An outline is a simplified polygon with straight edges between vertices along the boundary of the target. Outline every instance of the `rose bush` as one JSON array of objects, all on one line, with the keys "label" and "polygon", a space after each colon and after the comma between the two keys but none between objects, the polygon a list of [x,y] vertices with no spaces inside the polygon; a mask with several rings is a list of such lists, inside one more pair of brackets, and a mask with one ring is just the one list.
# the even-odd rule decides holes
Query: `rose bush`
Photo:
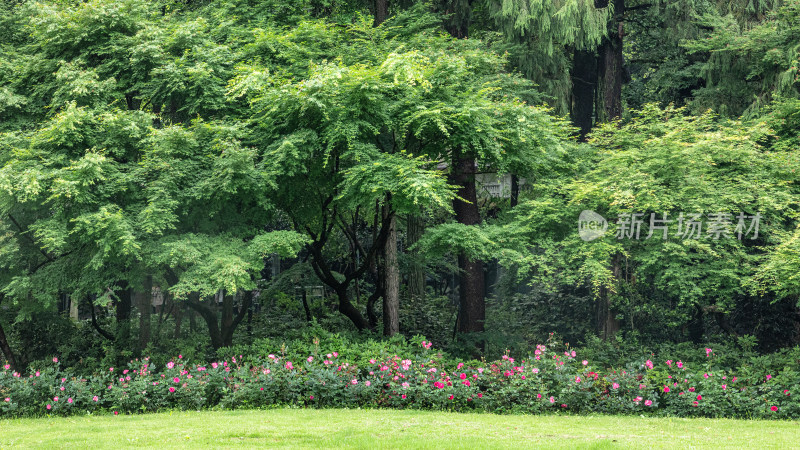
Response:
[{"label": "rose bush", "polygon": [[768,374],[770,364],[748,363],[735,368],[721,366],[722,358],[710,349],[705,349],[705,357],[686,364],[682,359],[659,360],[642,358],[616,368],[596,367],[577,350],[552,341],[536,346],[534,353],[518,361],[507,353],[494,362],[459,361],[432,348],[430,343],[420,338],[409,355],[387,354],[380,350],[370,359],[361,348],[354,359],[342,348],[329,352],[320,350],[319,341],[315,339],[308,355],[269,353],[264,356],[239,354],[208,363],[190,362],[180,354],[158,367],[148,358],[131,360],[126,367],[106,367],[87,377],[63,369],[57,360],[36,363],[25,375],[14,371],[7,363],[0,368],[0,416],[5,417],[99,413],[137,413],[171,409],[190,410],[209,408],[263,408],[279,406],[409,408],[460,411],[484,411],[500,413],[585,412],[664,415],[686,417],[800,418],[800,375],[791,361],[797,354],[784,355],[785,367]]}]

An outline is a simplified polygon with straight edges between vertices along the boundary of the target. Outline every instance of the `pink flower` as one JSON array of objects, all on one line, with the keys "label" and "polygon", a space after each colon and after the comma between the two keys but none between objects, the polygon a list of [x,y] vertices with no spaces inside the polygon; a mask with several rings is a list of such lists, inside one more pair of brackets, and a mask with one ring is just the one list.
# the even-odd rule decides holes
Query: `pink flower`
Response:
[{"label": "pink flower", "polygon": [[174,367],[174,362],[171,361],[167,363],[166,366],[169,369],[173,369]]},{"label": "pink flower", "polygon": [[461,378],[459,379],[465,380],[467,377],[465,373],[461,373],[459,377]]},{"label": "pink flower", "polygon": [[371,384],[371,383],[368,379],[365,383],[365,384],[368,388]]},{"label": "pink flower", "polygon": [[587,360],[583,360],[582,363],[582,365],[586,366],[588,365],[588,361]]},{"label": "pink flower", "polygon": [[451,394],[449,397],[449,400],[453,400],[454,398],[453,394],[452,396]]},{"label": "pink flower", "polygon": [[650,406],[652,405],[652,401],[650,400],[645,400],[645,402],[644,402],[646,406]]},{"label": "pink flower", "polygon": [[527,379],[526,378],[525,375],[522,375],[521,378],[523,380]]},{"label": "pink flower", "polygon": [[695,392],[695,387],[690,387],[688,390],[691,392]]},{"label": "pink flower", "polygon": [[578,376],[576,376],[575,382],[578,383],[582,382],[581,381],[581,378]]},{"label": "pink flower", "polygon": [[462,368],[464,365],[464,363],[460,363],[462,362],[458,363],[457,368],[457,370]]},{"label": "pink flower", "polygon": [[539,373],[539,369],[534,367],[532,370],[532,371],[534,374]]},{"label": "pink flower", "polygon": [[647,360],[645,363],[645,366],[649,369],[653,369],[654,366],[651,360]]},{"label": "pink flower", "polygon": [[478,393],[478,398],[482,398],[483,394],[482,396],[482,393]]},{"label": "pink flower", "polygon": [[8,364],[7,364],[3,366],[4,370],[8,370],[10,369],[10,365]]},{"label": "pink flower", "polygon": [[670,388],[666,386],[664,386],[663,391],[665,393],[666,393],[670,392]]},{"label": "pink flower", "polygon": [[114,411],[113,413],[114,415],[118,415],[119,414],[118,411]]},{"label": "pink flower", "polygon": [[[182,355],[180,353],[178,356],[179,359],[182,359]],[[235,363],[235,359],[234,357],[234,361]]]},{"label": "pink flower", "polygon": [[293,370],[293,364],[289,361],[288,360],[285,364],[285,368],[288,370]]},{"label": "pink flower", "polygon": [[[773,376],[768,374],[766,377],[767,380],[770,380],[772,377]],[[37,371],[37,375],[38,377],[38,373]]]},{"label": "pink flower", "polygon": [[212,368],[216,369],[218,366],[219,365],[215,362],[212,362],[211,364]]},{"label": "pink flower", "polygon": [[49,404],[47,404],[46,407],[47,410],[51,410],[52,406]]},{"label": "pink flower", "polygon": [[169,387],[169,391],[170,393],[174,393],[176,391],[175,387]]},{"label": "pink flower", "polygon": [[181,380],[177,377],[175,377],[174,379],[173,377],[173,382],[175,383],[179,383],[180,381]]},{"label": "pink flower", "polygon": [[671,360],[667,360],[666,363],[669,366],[671,366],[673,361]]},{"label": "pink flower", "polygon": [[619,389],[620,385],[616,382],[612,384],[612,389]]},{"label": "pink flower", "polygon": [[571,353],[571,355],[573,358],[576,357],[576,351],[573,350]]},{"label": "pink flower", "polygon": [[641,396],[637,396],[634,400],[635,403],[641,402],[642,398]]},{"label": "pink flower", "polygon": [[109,369],[109,372],[113,372],[114,370],[113,366],[112,368],[111,366]]},{"label": "pink flower", "polygon": [[3,400],[6,402],[10,402],[12,400],[8,397],[7,397]]},{"label": "pink flower", "polygon": [[338,353],[336,352],[334,352],[332,353],[334,358],[337,357],[338,357]]},{"label": "pink flower", "polygon": [[40,372],[36,371],[38,372],[35,372],[35,376],[38,377],[40,376]]},{"label": "pink flower", "polygon": [[783,392],[786,396],[790,396],[791,394],[789,390],[784,390]]},{"label": "pink flower", "polygon": [[402,394],[401,397],[402,399],[406,399],[407,395],[406,397],[406,394]]},{"label": "pink flower", "polygon": [[678,368],[683,368],[683,364],[682,361],[678,361],[676,364]]},{"label": "pink flower", "polygon": [[73,399],[72,398],[68,398],[67,403],[69,404],[73,403]]},{"label": "pink flower", "polygon": [[314,400],[314,396],[312,395],[309,396],[310,400]]},{"label": "pink flower", "polygon": [[540,393],[538,394],[537,395],[537,399],[541,399],[542,398],[542,394]]},{"label": "pink flower", "polygon": [[57,396],[53,398],[53,401],[56,402],[59,400],[59,396],[58,398]]},{"label": "pink flower", "polygon": [[770,407],[770,410],[774,412],[776,412],[778,409],[778,407],[774,405]]},{"label": "pink flower", "polygon": [[727,389],[727,385],[723,384],[722,387],[723,390],[726,390]]},{"label": "pink flower", "polygon": [[549,399],[549,400],[551,404],[555,402],[555,400],[553,396],[552,395]]},{"label": "pink flower", "polygon": [[313,356],[309,356],[307,359],[307,362],[310,363],[313,361]]},{"label": "pink flower", "polygon": [[568,406],[565,404],[561,404],[561,406],[562,408],[566,408]]},{"label": "pink flower", "polygon": [[697,395],[697,397],[696,397],[698,401],[701,400],[702,400],[702,395]]},{"label": "pink flower", "polygon": [[355,378],[351,380],[351,384],[356,385],[358,384],[357,378],[356,380]]},{"label": "pink flower", "polygon": [[58,363],[58,359],[59,358],[55,357],[51,360],[55,363]]},{"label": "pink flower", "polygon": [[91,399],[95,402],[98,402],[99,400],[98,396],[95,396]]},{"label": "pink flower", "polygon": [[709,374],[708,373],[704,373],[704,378],[707,378],[705,379],[709,378]]},{"label": "pink flower", "polygon": [[705,348],[705,350],[708,358],[712,352],[712,349],[710,348]]}]

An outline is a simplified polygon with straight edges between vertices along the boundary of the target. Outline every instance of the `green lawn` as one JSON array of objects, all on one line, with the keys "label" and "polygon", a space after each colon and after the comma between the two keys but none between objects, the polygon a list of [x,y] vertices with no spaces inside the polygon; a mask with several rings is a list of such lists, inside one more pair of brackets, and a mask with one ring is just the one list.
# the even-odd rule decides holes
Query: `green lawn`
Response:
[{"label": "green lawn", "polygon": [[609,416],[513,416],[409,411],[280,409],[265,411],[182,412],[129,416],[112,416],[0,420],[0,448],[19,447],[175,447],[180,446],[199,447],[266,446],[320,448],[358,447],[363,448],[540,448],[609,448],[624,447],[647,448],[655,447],[670,448],[704,447],[723,448],[800,448],[800,422],[654,418]]}]

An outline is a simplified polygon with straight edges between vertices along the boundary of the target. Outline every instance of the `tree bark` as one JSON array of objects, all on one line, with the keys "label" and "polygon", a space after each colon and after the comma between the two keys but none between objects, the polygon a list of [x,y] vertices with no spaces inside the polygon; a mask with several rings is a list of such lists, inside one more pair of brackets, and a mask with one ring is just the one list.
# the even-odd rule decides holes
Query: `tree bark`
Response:
[{"label": "tree bark", "polygon": [[[458,332],[479,332],[484,330],[485,313],[484,280],[483,262],[479,260],[474,260],[461,253],[458,260],[460,270],[459,279],[459,309]],[[453,164],[453,184],[459,186],[457,194],[458,198],[454,199],[454,209],[457,222],[471,226],[480,224],[481,219],[477,201],[477,193],[475,181],[476,169],[476,161],[474,157],[462,156],[459,151],[455,153]]]},{"label": "tree bark", "polygon": [[137,307],[139,310],[139,349],[144,350],[150,342],[151,332],[151,319],[152,297],[152,276],[147,275],[145,278],[143,289],[141,292],[136,292],[137,302]]},{"label": "tree bark", "polygon": [[377,27],[387,19],[388,15],[388,0],[375,0],[375,7],[374,26]]},{"label": "tree bark", "polygon": [[601,90],[598,94],[599,103],[603,104],[602,108],[598,108],[598,113],[602,113],[598,119],[602,122],[618,119],[622,116],[622,107],[621,94],[624,77],[623,38],[624,34],[623,27],[623,17],[625,6],[625,0],[614,0],[615,14],[615,19],[609,26],[610,30],[609,34],[599,49],[600,56],[599,69],[599,84]]},{"label": "tree bark", "polygon": [[593,123],[595,96],[595,92],[598,74],[597,63],[597,58],[593,51],[581,50],[575,50],[573,53],[573,61],[571,77],[572,81],[572,97],[570,107],[570,115],[573,125],[579,129],[579,137],[581,141],[585,140],[586,136],[591,130]]},{"label": "tree bark", "polygon": [[384,326],[383,333],[386,336],[393,336],[399,332],[399,268],[397,258],[397,222],[395,213],[392,211],[389,202],[391,199],[391,194],[387,194],[387,203],[384,207],[384,214],[389,221],[389,228],[387,238],[384,244],[383,258],[384,266],[383,324]]}]

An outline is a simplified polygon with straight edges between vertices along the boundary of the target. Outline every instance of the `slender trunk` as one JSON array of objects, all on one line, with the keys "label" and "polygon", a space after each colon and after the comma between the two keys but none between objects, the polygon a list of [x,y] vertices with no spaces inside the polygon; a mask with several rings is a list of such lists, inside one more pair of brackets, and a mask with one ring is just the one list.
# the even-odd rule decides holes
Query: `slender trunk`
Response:
[{"label": "slender trunk", "polygon": [[[17,359],[9,344],[1,322],[0,323],[0,350],[5,358],[14,370],[22,372],[22,368],[18,364]],[[4,294],[0,294],[0,302],[1,304],[4,298]]]},{"label": "slender trunk", "polygon": [[[419,260],[418,252],[414,251],[407,251],[411,258],[408,285],[409,296],[413,298],[422,298],[425,294],[425,279],[424,266]],[[407,219],[407,245],[410,247],[417,243],[421,237],[424,230],[424,223],[421,217],[410,215]]]},{"label": "slender trunk", "polygon": [[70,308],[69,309],[69,315],[71,320],[77,322],[79,319],[79,302],[75,300],[72,296],[68,296]]},{"label": "slender trunk", "polygon": [[[620,325],[611,307],[611,297],[608,288],[601,288],[601,294],[597,300],[596,306],[597,330],[600,337],[604,340],[612,339],[620,329]],[[613,260],[613,275],[616,283],[622,283],[621,276],[620,255],[616,254]]]},{"label": "slender trunk", "polygon": [[137,299],[137,307],[139,310],[140,315],[139,326],[139,346],[140,350],[144,350],[149,345],[151,334],[152,281],[152,276],[146,276],[142,291],[136,293]]},{"label": "slender trunk", "polygon": [[[460,270],[459,279],[459,297],[460,301],[458,327],[458,332],[479,332],[484,330],[485,310],[483,261],[474,260],[461,253],[458,260]],[[477,193],[475,181],[476,167],[476,160],[472,157],[463,157],[457,153],[453,162],[453,174],[454,184],[459,186],[457,194],[459,198],[454,199],[454,208],[457,222],[472,226],[480,224],[481,220],[477,200]]]},{"label": "slender trunk", "polygon": [[512,174],[511,179],[510,206],[513,207],[517,206],[519,198],[519,176]]},{"label": "slender trunk", "polygon": [[598,65],[597,57],[592,51],[582,50],[575,50],[573,53],[573,63],[571,76],[572,82],[572,95],[570,113],[573,125],[579,129],[580,140],[585,140],[586,135],[590,132],[593,124],[593,116],[594,110],[595,94],[598,72],[597,63]]},{"label": "slender trunk", "polygon": [[312,317],[310,309],[307,298],[307,292],[305,288],[303,286],[301,298],[302,299],[302,303],[306,317],[307,322],[312,322]]},{"label": "slender trunk", "polygon": [[118,299],[116,305],[116,329],[114,341],[118,351],[128,350],[127,346],[129,342],[131,332],[130,319],[132,307],[132,300],[133,292],[129,285],[126,283],[124,288],[117,293]]},{"label": "slender trunk", "polygon": [[375,0],[375,7],[374,26],[378,26],[385,21],[388,16],[388,0]]},{"label": "slender trunk", "polygon": [[172,299],[172,306],[171,308],[175,322],[175,326],[173,336],[175,340],[180,339],[182,334],[182,322],[185,311],[184,310],[184,306]]},{"label": "slender trunk", "polygon": [[599,49],[600,56],[599,69],[599,84],[601,90],[598,94],[598,103],[602,103],[602,108],[597,108],[598,113],[602,113],[598,121],[608,121],[620,118],[622,114],[621,94],[624,77],[623,40],[624,33],[623,28],[623,16],[625,5],[624,0],[614,0],[615,12],[615,19],[610,26],[610,33]]},{"label": "slender trunk", "polygon": [[390,211],[390,207],[391,194],[387,194],[387,203],[384,209],[386,215],[390,215],[389,220],[389,229],[387,238],[384,244],[383,256],[384,269],[383,322],[384,328],[382,333],[386,336],[393,336],[399,332],[399,268],[397,258],[397,234],[396,225],[397,221],[395,213]]},{"label": "slender trunk", "polygon": [[234,319],[233,312],[233,308],[234,296],[223,291],[223,298],[221,322],[220,328],[223,335],[223,346],[231,346],[230,340],[228,337],[228,332],[232,327]]}]

